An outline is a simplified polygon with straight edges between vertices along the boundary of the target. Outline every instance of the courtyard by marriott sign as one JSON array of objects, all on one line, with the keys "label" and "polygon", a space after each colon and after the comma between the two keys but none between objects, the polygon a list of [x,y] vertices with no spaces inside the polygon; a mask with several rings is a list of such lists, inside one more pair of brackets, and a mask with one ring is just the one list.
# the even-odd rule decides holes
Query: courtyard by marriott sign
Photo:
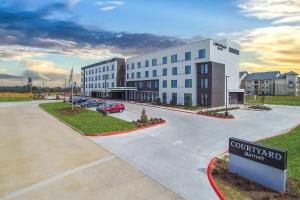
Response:
[{"label": "courtyard by marriott sign", "polygon": [[267,165],[283,170],[287,169],[287,151],[282,150],[274,148],[271,148],[263,145],[255,144],[254,143],[235,138],[230,138],[229,141],[229,153],[248,159]]},{"label": "courtyard by marriott sign", "polygon": [[235,138],[229,138],[229,151],[230,155],[229,160],[229,172],[236,173],[244,177],[266,186],[276,191],[281,192],[285,192],[286,188],[287,161],[287,151],[262,145],[239,139]]}]

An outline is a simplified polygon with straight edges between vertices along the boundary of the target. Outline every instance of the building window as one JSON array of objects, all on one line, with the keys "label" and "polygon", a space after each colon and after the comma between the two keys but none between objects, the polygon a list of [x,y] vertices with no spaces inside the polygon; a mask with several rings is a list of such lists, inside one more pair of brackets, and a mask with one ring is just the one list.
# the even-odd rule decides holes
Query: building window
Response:
[{"label": "building window", "polygon": [[129,74],[127,72],[127,79],[129,79]]},{"label": "building window", "polygon": [[109,71],[109,66],[106,67],[107,71]]},{"label": "building window", "polygon": [[166,56],[162,58],[162,62],[163,64],[167,64],[167,56]]},{"label": "building window", "polygon": [[135,65],[133,62],[131,65],[131,69],[134,69]]},{"label": "building window", "polygon": [[149,67],[149,60],[146,60],[145,63],[145,67]]},{"label": "building window", "polygon": [[114,70],[114,64],[112,64],[112,70]]},{"label": "building window", "polygon": [[97,88],[97,84],[95,82],[94,86],[95,84],[95,88]]},{"label": "building window", "polygon": [[208,79],[206,79],[208,78],[204,79],[204,88],[207,89],[208,87]]},{"label": "building window", "polygon": [[173,67],[172,70],[172,75],[177,75],[177,67]]},{"label": "building window", "polygon": [[141,68],[141,62],[138,62],[137,65],[138,68]]},{"label": "building window", "polygon": [[105,72],[105,68],[104,66],[102,71]]},{"label": "building window", "polygon": [[127,71],[129,68],[129,64],[127,64]]},{"label": "building window", "polygon": [[191,59],[191,52],[185,52],[185,61],[190,61]]},{"label": "building window", "polygon": [[97,67],[95,70],[95,73],[97,73]]},{"label": "building window", "polygon": [[163,71],[163,76],[167,76],[167,68],[164,68]]},{"label": "building window", "polygon": [[191,65],[187,65],[186,67],[185,65],[185,74],[191,74]]},{"label": "building window", "polygon": [[192,79],[185,79],[185,88],[192,88]]},{"label": "building window", "polygon": [[111,87],[114,87],[114,82],[112,82],[111,85]]},{"label": "building window", "polygon": [[145,71],[145,77],[148,78],[149,76],[149,71]]},{"label": "building window", "polygon": [[177,104],[177,93],[172,93],[172,98],[170,103],[173,104]]},{"label": "building window", "polygon": [[162,94],[162,101],[165,105],[167,102],[167,94],[168,93],[164,92]]},{"label": "building window", "polygon": [[99,82],[98,84],[98,88],[101,88],[101,84]]},{"label": "building window", "polygon": [[153,70],[152,73],[153,77],[157,77],[157,70]]},{"label": "building window", "polygon": [[177,54],[173,55],[171,57],[171,63],[176,63],[177,61]]},{"label": "building window", "polygon": [[137,72],[137,78],[141,78],[141,72]]},{"label": "building window", "polygon": [[162,82],[162,86],[163,88],[167,88],[167,80],[163,80]]},{"label": "building window", "polygon": [[111,74],[111,79],[114,79],[114,73]]},{"label": "building window", "polygon": [[154,88],[159,88],[159,81],[157,80],[155,81],[154,82]]},{"label": "building window", "polygon": [[187,105],[191,105],[192,103],[192,94],[190,93],[184,93],[184,104]]},{"label": "building window", "polygon": [[157,64],[157,59],[152,59],[152,66],[156,66]]},{"label": "building window", "polygon": [[171,88],[177,88],[177,80],[171,80]]},{"label": "building window", "polygon": [[206,50],[204,49],[200,49],[198,53],[199,53],[198,57],[199,55],[199,59],[204,59],[206,56]]},{"label": "building window", "polygon": [[131,78],[134,79],[134,73],[131,73]]},{"label": "building window", "polygon": [[203,74],[208,73],[208,64],[201,64],[200,67],[200,73]]}]

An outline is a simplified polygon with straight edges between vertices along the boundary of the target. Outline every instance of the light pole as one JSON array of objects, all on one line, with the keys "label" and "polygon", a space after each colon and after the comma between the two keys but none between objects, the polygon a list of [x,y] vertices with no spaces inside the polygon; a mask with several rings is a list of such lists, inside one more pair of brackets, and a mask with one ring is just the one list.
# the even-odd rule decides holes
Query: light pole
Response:
[{"label": "light pole", "polygon": [[107,75],[103,76],[105,77],[105,104],[106,106],[107,93],[106,95],[107,82]]},{"label": "light pole", "polygon": [[228,92],[227,81],[228,77],[231,77],[229,76],[225,76],[225,82],[226,92],[225,97],[226,95],[225,100],[225,116],[228,116],[228,104],[227,106],[228,102]]}]

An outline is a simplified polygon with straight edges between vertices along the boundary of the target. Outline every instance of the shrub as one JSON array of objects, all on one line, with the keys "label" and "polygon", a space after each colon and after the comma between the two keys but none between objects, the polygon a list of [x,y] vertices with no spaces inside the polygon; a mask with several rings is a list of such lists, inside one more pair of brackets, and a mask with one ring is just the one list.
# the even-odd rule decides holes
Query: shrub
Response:
[{"label": "shrub", "polygon": [[159,98],[157,98],[156,101],[157,104],[161,104],[161,99]]},{"label": "shrub", "polygon": [[147,122],[148,120],[148,115],[147,117],[145,109],[143,109],[141,115],[141,122]]}]

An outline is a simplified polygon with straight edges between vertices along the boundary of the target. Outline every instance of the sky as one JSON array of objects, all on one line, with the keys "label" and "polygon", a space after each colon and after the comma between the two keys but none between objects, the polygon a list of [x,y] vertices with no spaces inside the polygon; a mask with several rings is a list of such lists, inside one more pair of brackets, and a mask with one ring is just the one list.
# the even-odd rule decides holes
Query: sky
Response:
[{"label": "sky", "polygon": [[116,57],[128,57],[155,50],[174,46],[205,38],[212,38],[217,40],[227,38],[238,42],[241,46],[240,69],[252,72],[277,70],[283,72],[294,71],[300,73],[300,0],[161,0],[39,0],[0,0],[0,86],[6,86],[25,85],[27,77],[32,77],[33,85],[40,86],[44,83],[48,87],[62,86],[72,67],[74,67],[76,81],[80,83],[80,67],[109,58]]}]

